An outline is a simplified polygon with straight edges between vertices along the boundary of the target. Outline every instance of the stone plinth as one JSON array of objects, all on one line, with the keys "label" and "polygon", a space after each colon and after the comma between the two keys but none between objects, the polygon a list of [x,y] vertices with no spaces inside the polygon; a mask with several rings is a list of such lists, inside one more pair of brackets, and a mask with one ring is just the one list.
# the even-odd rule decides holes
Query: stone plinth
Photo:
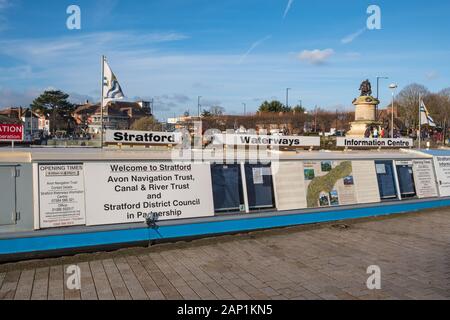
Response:
[{"label": "stone plinth", "polygon": [[378,127],[382,124],[376,121],[376,107],[379,103],[379,100],[370,96],[362,96],[352,101],[356,108],[355,111],[355,122],[351,122],[351,130],[347,133],[347,137],[354,137],[363,138],[368,127],[375,126],[373,127]]}]

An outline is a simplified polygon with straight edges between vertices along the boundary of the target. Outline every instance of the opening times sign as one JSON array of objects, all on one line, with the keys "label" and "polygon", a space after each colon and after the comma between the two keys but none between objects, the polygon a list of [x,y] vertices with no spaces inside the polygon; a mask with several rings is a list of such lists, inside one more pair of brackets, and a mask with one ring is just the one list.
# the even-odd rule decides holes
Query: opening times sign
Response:
[{"label": "opening times sign", "polygon": [[183,163],[165,163],[144,162],[140,163],[85,163],[86,187],[86,207],[89,213],[86,222],[88,226],[126,223],[145,222],[147,218],[154,216],[159,220],[169,220],[213,216],[214,212],[210,167],[208,163],[203,164]]},{"label": "opening times sign", "polygon": [[434,172],[432,160],[413,160],[413,172],[417,195],[419,199],[426,198],[438,197],[439,195]]},{"label": "opening times sign", "polygon": [[85,196],[84,181],[83,164],[60,164],[56,165],[39,165],[39,198],[40,228],[49,228],[73,226],[85,224]]}]

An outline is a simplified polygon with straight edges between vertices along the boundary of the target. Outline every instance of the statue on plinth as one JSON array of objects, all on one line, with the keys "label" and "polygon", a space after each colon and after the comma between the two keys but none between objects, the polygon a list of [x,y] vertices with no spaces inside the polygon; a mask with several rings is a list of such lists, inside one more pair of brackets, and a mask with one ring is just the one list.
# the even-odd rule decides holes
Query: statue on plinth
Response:
[{"label": "statue on plinth", "polygon": [[372,87],[370,81],[367,79],[361,83],[359,91],[361,92],[360,96],[352,101],[356,108],[355,111],[355,122],[351,122],[351,130],[347,133],[347,137],[364,138],[368,128],[380,128],[381,123],[377,122],[376,111],[376,106],[380,104],[380,101],[372,96]]},{"label": "statue on plinth", "polygon": [[361,85],[359,90],[361,91],[361,96],[371,96],[372,94],[371,84],[369,80],[368,79],[364,81],[363,81]]}]

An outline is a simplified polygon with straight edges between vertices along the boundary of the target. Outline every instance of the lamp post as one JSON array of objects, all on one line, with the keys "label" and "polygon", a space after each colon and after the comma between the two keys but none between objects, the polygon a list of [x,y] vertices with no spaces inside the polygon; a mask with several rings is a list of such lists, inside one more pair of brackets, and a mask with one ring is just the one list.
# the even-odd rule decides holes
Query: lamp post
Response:
[{"label": "lamp post", "polygon": [[[378,101],[379,99],[379,80],[382,79],[386,79],[386,80],[390,78],[388,77],[382,77],[378,76],[377,79],[377,95],[376,97]],[[377,103],[376,110],[376,119],[378,122],[378,110],[379,106]]]},{"label": "lamp post", "polygon": [[316,104],[314,111],[314,132],[317,133],[317,118],[318,108]]},{"label": "lamp post", "polygon": [[203,96],[198,96],[198,117],[199,119],[201,114],[200,110],[201,104],[200,106],[200,101],[202,97]]},{"label": "lamp post", "polygon": [[[309,113],[306,109],[304,112],[305,117],[304,130],[306,132],[308,128],[308,122],[309,118],[308,120],[309,116],[308,118]],[[311,129],[312,131],[312,128]]]},{"label": "lamp post", "polygon": [[[30,146],[32,146],[33,142],[33,108],[31,105],[30,110],[30,128],[31,142]],[[26,120],[26,117],[25,118]]]},{"label": "lamp post", "polygon": [[392,92],[392,102],[391,119],[391,138],[394,138],[394,109],[395,95],[395,91],[398,87],[398,85],[394,83],[389,86],[389,90],[390,88]]},{"label": "lamp post", "polygon": [[289,91],[292,89],[290,88],[286,88],[286,107],[288,110],[289,106]]},{"label": "lamp post", "polygon": [[377,100],[379,97],[379,80],[382,79],[386,79],[386,80],[390,78],[388,77],[377,77]]}]

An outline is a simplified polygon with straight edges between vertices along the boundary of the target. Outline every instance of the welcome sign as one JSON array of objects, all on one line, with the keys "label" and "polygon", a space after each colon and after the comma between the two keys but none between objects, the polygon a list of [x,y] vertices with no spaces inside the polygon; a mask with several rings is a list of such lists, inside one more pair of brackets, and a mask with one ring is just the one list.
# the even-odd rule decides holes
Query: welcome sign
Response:
[{"label": "welcome sign", "polygon": [[211,171],[209,163],[195,164],[191,163],[157,162],[135,162],[127,163],[98,162],[84,164],[86,191],[86,222],[87,226],[145,222],[148,217],[156,216],[160,221],[214,216]]},{"label": "welcome sign", "polygon": [[214,145],[220,145],[253,146],[265,146],[288,147],[320,147],[320,137],[289,136],[281,136],[275,135],[271,136],[267,135],[259,135],[237,134],[215,134],[214,137]]}]

